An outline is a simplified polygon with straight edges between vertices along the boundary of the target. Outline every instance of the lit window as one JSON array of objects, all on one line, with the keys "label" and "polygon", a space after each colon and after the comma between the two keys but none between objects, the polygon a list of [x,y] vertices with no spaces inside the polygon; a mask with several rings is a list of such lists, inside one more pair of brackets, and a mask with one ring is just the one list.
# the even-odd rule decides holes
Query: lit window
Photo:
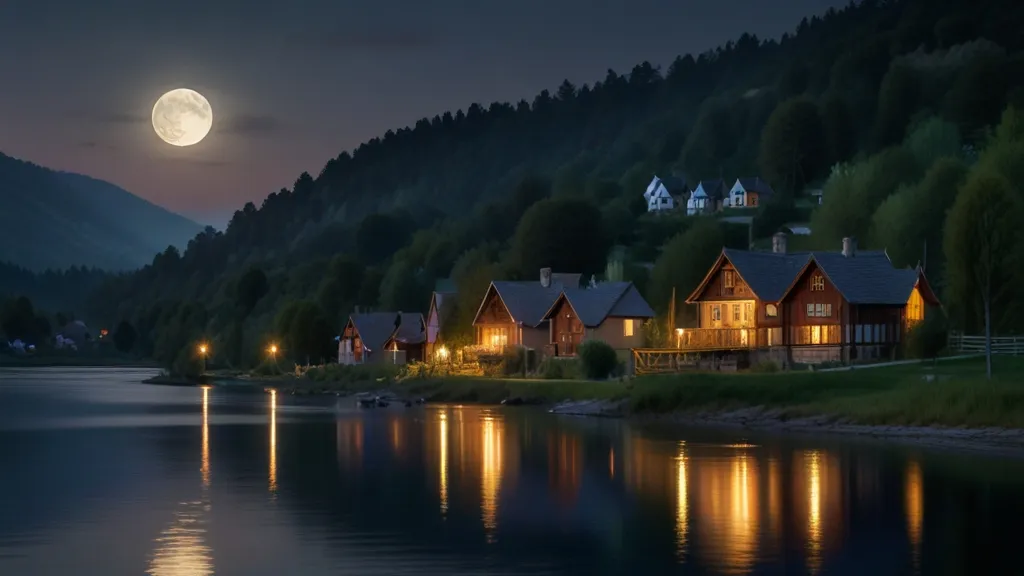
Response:
[{"label": "lit window", "polygon": [[778,310],[776,304],[767,304],[765,310],[767,317],[773,317],[773,318],[778,316]]},{"label": "lit window", "polygon": [[739,322],[741,313],[740,310],[741,310],[740,305],[736,304],[734,305],[733,306],[733,321],[735,322]]},{"label": "lit window", "polygon": [[824,291],[824,277],[820,274],[816,274],[812,277],[811,284],[811,291]]},{"label": "lit window", "polygon": [[730,270],[725,270],[724,273],[724,286],[727,288],[731,288],[735,286],[734,273]]},{"label": "lit window", "polygon": [[814,315],[814,304],[807,304],[806,312],[806,316],[809,317],[813,317]]},{"label": "lit window", "polygon": [[624,331],[624,336],[628,337],[634,335],[634,319],[624,319],[623,323]]},{"label": "lit window", "polygon": [[713,305],[712,308],[712,320],[719,321],[721,320],[721,311],[719,305]]}]

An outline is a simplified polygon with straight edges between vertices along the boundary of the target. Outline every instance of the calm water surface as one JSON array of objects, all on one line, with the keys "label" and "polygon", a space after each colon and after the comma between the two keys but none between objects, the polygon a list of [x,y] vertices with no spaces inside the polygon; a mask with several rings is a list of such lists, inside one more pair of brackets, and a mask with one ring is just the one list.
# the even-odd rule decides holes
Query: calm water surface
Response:
[{"label": "calm water surface", "polygon": [[535,410],[442,406],[360,411],[334,398],[301,399],[253,392],[140,385],[147,372],[103,369],[0,370],[0,575],[70,574],[180,576],[232,575],[569,574],[1020,574],[1024,466],[1019,462],[917,451],[872,444],[635,427],[623,422],[555,417]]}]

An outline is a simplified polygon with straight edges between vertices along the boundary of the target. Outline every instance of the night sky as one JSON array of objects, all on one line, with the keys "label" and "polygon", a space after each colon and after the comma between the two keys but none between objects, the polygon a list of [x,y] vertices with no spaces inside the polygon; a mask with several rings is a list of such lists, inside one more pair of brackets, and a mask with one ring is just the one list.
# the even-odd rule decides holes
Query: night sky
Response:
[{"label": "night sky", "polygon": [[[223,226],[235,209],[291,184],[303,170],[316,175],[328,159],[390,129],[410,125],[418,119],[479,102],[530,100],[543,88],[554,90],[565,77],[579,85],[603,78],[608,67],[624,74],[643,59],[665,68],[677,54],[703,52],[747,31],[772,38],[794,29],[801,18],[847,3],[843,0],[524,0],[509,2],[457,0],[177,0],[169,3],[132,0],[3,0],[0,11],[0,151],[56,169],[78,172],[111,181],[138,195],[204,223]],[[154,102],[164,91],[180,87],[197,89],[210,100],[214,113],[214,129],[202,143],[184,149],[164,144],[155,135],[148,119]]]}]

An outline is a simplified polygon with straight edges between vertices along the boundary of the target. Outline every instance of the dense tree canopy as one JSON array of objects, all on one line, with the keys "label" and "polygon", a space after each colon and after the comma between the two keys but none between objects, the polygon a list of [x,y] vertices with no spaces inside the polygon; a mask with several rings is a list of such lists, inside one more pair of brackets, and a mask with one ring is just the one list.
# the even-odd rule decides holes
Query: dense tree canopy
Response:
[{"label": "dense tree canopy", "polygon": [[[169,248],[138,272],[108,279],[87,305],[46,308],[78,313],[106,324],[126,320],[138,329],[137,350],[167,358],[171,347],[204,335],[250,350],[276,331],[285,339],[292,328],[275,322],[285,308],[322,320],[334,335],[354,307],[425,310],[435,281],[452,277],[460,289],[457,325],[464,331],[491,279],[534,279],[540,266],[590,274],[605,272],[613,244],[627,271],[654,264],[646,295],[658,311],[665,310],[672,285],[681,299],[723,245],[747,248],[749,238],[726,225],[677,215],[647,216],[642,194],[654,174],[696,180],[760,176],[779,193],[755,215],[754,244],[787,225],[810,222],[809,249],[837,249],[842,236],[856,236],[865,246],[887,250],[900,266],[924,261],[935,285],[943,286],[948,246],[938,224],[963,191],[959,183],[979,169],[1002,178],[1016,195],[1024,178],[1024,123],[1015,111],[998,121],[1007,104],[1024,100],[1024,39],[1019,33],[1024,5],[1006,0],[900,0],[893,2],[867,0],[802,21],[793,33],[769,41],[745,34],[712,51],[679,57],[664,69],[643,62],[624,74],[610,70],[599,81],[586,84],[567,82],[528,101],[472,105],[419,120],[336,156],[316,175],[301,174],[293,186],[239,209],[224,232],[205,230],[182,252]],[[266,290],[239,291],[247,269],[262,270]],[[825,203],[815,209],[805,190],[823,187]],[[315,355],[315,346],[295,341],[288,347]]]}]

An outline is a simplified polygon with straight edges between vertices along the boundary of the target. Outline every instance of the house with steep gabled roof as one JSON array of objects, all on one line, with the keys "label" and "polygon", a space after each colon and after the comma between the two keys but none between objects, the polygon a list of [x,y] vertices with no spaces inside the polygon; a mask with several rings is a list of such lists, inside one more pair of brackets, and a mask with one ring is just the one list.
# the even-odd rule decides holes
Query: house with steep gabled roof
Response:
[{"label": "house with steep gabled roof", "polygon": [[434,290],[432,293],[426,321],[426,330],[425,357],[433,358],[439,355],[447,355],[447,350],[444,346],[442,334],[444,323],[450,319],[455,310],[457,293],[455,283],[449,279],[436,281]]},{"label": "house with steep gabled roof", "polygon": [[581,274],[567,274],[553,273],[549,267],[540,270],[540,281],[493,281],[488,288],[475,316],[473,323],[476,333],[475,342],[477,346],[499,350],[509,346],[522,346],[541,350],[548,342],[548,324],[544,316],[564,288],[579,288]]},{"label": "house with steep gabled roof", "polygon": [[398,312],[397,327],[383,346],[385,355],[390,355],[391,362],[395,364],[402,364],[410,362],[422,362],[425,358],[425,350],[426,338],[425,323],[423,315],[419,313],[408,313]]},{"label": "house with steep gabled roof", "polygon": [[752,178],[738,178],[728,193],[728,199],[725,206],[732,208],[757,207],[774,196],[774,191],[768,183],[758,177]]},{"label": "house with steep gabled roof", "polygon": [[686,207],[688,215],[709,214],[719,211],[723,208],[727,195],[727,191],[724,183],[722,179],[701,180],[690,194]]},{"label": "house with steep gabled roof", "polygon": [[358,364],[374,362],[385,362],[398,364],[423,359],[423,346],[425,342],[424,322],[422,314],[415,313],[389,312],[351,313],[339,340],[338,364]]},{"label": "house with steep gabled roof", "polygon": [[688,195],[685,179],[675,176],[663,178],[655,175],[644,193],[644,199],[647,206],[647,211],[651,213],[667,212],[680,208]]},{"label": "house with steep gabled roof", "polygon": [[770,357],[788,362],[811,363],[877,358],[891,354],[903,339],[908,329],[924,319],[926,308],[940,305],[922,269],[899,269],[894,267],[884,251],[858,251],[854,239],[844,239],[842,251],[787,253],[784,233],[773,236],[773,252],[758,252],[724,249],[704,279],[685,301],[697,307],[697,327],[677,330],[677,346],[684,349],[717,351],[762,350],[771,352]]},{"label": "house with steep gabled roof", "polygon": [[631,281],[598,283],[588,288],[564,288],[543,318],[548,321],[550,334],[547,356],[575,356],[578,346],[591,339],[604,341],[618,351],[623,352],[644,346],[644,336],[641,328],[644,322],[654,317],[654,312]]}]

